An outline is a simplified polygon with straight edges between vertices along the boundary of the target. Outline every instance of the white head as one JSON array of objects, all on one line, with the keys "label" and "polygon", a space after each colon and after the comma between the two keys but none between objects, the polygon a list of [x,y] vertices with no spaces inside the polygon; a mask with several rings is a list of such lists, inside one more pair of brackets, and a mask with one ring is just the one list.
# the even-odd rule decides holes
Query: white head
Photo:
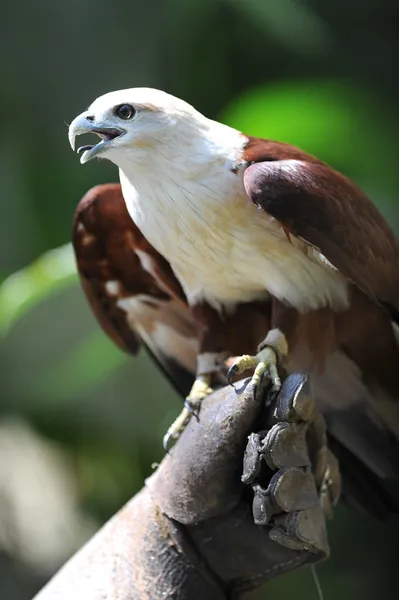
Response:
[{"label": "white head", "polygon": [[107,158],[123,169],[127,162],[150,165],[155,158],[167,158],[173,162],[194,152],[197,157],[202,154],[219,153],[223,149],[232,147],[231,139],[237,140],[237,132],[205,117],[184,101],[162,91],[150,88],[133,88],[108,93],[96,99],[86,111],[75,118],[69,128],[69,141],[74,150],[76,136],[85,133],[96,133],[102,140],[95,145],[83,146],[77,150],[81,155],[80,163],[85,163],[95,157]]}]

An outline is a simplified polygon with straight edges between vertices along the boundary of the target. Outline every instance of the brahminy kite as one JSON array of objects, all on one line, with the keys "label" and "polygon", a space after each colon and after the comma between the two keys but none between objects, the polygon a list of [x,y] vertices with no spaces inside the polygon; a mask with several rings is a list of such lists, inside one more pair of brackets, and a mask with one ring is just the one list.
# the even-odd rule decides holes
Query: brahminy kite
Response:
[{"label": "brahminy kite", "polygon": [[165,442],[178,436],[193,412],[196,416],[202,399],[213,390],[211,386],[229,381],[251,368],[255,387],[265,373],[277,391],[280,385],[278,366],[282,365],[288,372],[305,371],[310,374],[317,403],[327,422],[331,446],[338,456],[348,496],[375,513],[399,511],[399,242],[376,207],[355,184],[320,160],[291,145],[250,136],[202,115],[189,104],[164,92],[146,87],[109,92],[95,100],[69,127],[69,141],[74,150],[76,135],[96,133],[101,141],[78,148],[81,164],[98,157],[110,160],[119,168],[120,184],[97,185],[81,200],[75,216],[73,243],[83,288],[103,329],[122,348],[134,354],[142,341],[187,400],[183,411],[167,433]]}]

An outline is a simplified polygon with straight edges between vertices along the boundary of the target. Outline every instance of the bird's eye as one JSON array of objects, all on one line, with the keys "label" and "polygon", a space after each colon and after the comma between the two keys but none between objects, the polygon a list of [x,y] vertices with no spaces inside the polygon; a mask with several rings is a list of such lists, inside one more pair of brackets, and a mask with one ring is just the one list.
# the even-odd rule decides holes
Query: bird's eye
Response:
[{"label": "bird's eye", "polygon": [[135,108],[131,105],[127,104],[123,104],[116,107],[116,108],[114,112],[117,117],[123,120],[129,120],[133,118],[136,112]]}]

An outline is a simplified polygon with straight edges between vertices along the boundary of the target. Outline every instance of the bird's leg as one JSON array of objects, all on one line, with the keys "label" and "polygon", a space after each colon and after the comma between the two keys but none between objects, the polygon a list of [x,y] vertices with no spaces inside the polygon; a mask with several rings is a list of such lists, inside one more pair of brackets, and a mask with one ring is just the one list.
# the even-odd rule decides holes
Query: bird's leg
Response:
[{"label": "bird's leg", "polygon": [[214,391],[210,386],[211,382],[212,374],[207,372],[207,374],[197,375],[189,394],[186,398],[183,409],[177,418],[168,429],[168,430],[163,439],[163,448],[167,451],[171,441],[176,441],[184,430],[193,415],[198,421],[199,419],[200,406],[203,400]]},{"label": "bird's leg", "polygon": [[210,372],[205,374],[198,374],[191,389],[189,394],[186,398],[184,404],[185,408],[189,411],[190,415],[192,415],[198,419],[201,404],[204,399],[214,391],[211,386],[211,380],[212,376]]},{"label": "bird's leg", "polygon": [[184,430],[193,415],[198,421],[202,401],[215,390],[211,387],[213,377],[219,373],[226,358],[227,353],[214,353],[209,352],[198,355],[197,374],[195,380],[188,395],[185,400],[184,407],[180,414],[169,428],[163,440],[163,447],[167,452],[170,442],[176,441]]},{"label": "bird's leg", "polygon": [[285,358],[288,353],[288,344],[285,335],[278,329],[271,329],[263,342],[259,344],[257,354],[253,356],[249,355],[244,355],[236,358],[227,375],[228,382],[231,383],[234,376],[240,374],[249,369],[254,369],[254,371],[251,382],[255,392],[258,387],[264,374],[267,374],[272,383],[273,390],[277,392],[281,387],[281,382],[278,371],[278,364]]}]

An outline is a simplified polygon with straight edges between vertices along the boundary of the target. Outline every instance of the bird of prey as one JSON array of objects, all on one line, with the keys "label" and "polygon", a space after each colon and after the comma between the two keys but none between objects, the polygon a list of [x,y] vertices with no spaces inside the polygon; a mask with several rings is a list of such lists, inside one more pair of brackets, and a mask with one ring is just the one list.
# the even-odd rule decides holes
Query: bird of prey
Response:
[{"label": "bird of prey", "polygon": [[399,242],[378,210],[355,184],[320,160],[291,145],[250,136],[202,115],[187,103],[164,92],[144,87],[110,92],[96,99],[69,127],[69,141],[74,150],[76,135],[96,133],[100,142],[78,148],[81,164],[98,157],[110,160],[119,168],[120,183],[98,186],[87,193],[77,208],[72,238],[83,288],[102,327],[118,345],[133,354],[142,342],[186,397],[185,409],[166,434],[166,441],[177,436],[213,386],[252,369],[254,386],[266,372],[276,390],[280,385],[277,366],[282,365],[288,372],[303,371],[310,373],[316,400],[327,421],[331,447],[338,455],[348,497],[377,514],[399,510]]}]

